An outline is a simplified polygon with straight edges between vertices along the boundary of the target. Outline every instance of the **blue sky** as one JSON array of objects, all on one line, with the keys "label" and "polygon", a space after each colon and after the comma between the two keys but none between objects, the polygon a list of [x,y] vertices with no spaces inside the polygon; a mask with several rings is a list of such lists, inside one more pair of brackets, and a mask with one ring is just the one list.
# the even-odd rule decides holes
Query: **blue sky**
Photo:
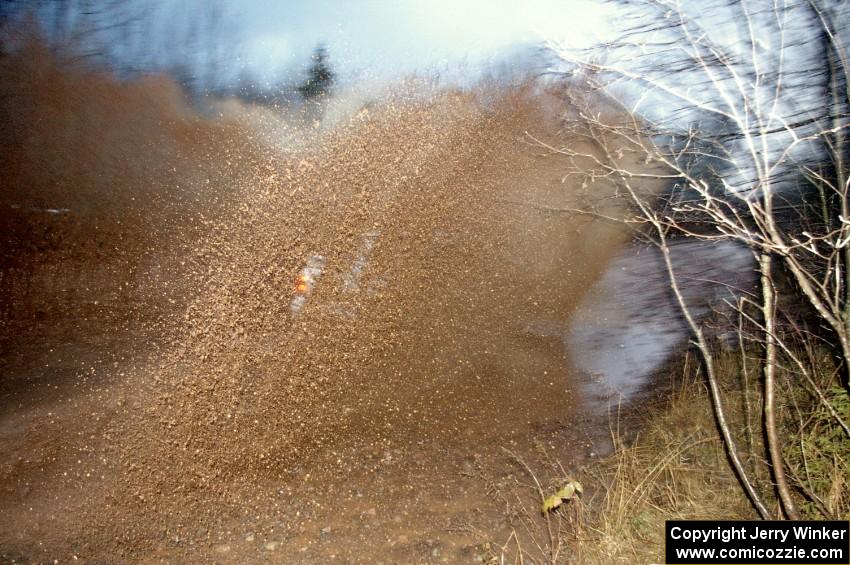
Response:
[{"label": "blue sky", "polygon": [[464,63],[472,65],[496,56],[514,44],[539,40],[545,36],[565,39],[574,44],[587,44],[604,31],[604,17],[598,3],[590,0],[536,0],[514,1],[460,0],[360,0],[354,1],[322,0],[314,1],[230,0],[227,8],[241,20],[245,35],[244,62],[262,73],[274,73],[276,68],[296,66],[306,59],[317,42],[326,42],[336,66],[379,77],[420,69],[439,68]]},{"label": "blue sky", "polygon": [[215,66],[216,82],[232,80],[247,69],[254,80],[271,83],[304,70],[314,47],[321,42],[328,47],[333,65],[342,78],[384,79],[416,71],[456,69],[460,65],[474,69],[479,63],[496,60],[520,44],[539,43],[548,38],[564,41],[573,46],[591,44],[606,32],[604,0],[128,0],[89,4],[83,13],[77,0],[33,0],[15,5],[24,19],[31,8],[37,11],[45,32],[54,42],[97,53],[106,53],[118,69],[176,69],[203,74]]}]

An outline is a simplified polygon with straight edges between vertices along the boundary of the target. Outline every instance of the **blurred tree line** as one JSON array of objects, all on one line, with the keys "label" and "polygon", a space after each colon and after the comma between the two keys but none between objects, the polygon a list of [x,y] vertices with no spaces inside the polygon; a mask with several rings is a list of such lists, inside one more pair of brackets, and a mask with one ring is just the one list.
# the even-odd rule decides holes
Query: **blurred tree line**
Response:
[{"label": "blurred tree line", "polygon": [[173,76],[195,100],[206,96],[237,97],[250,102],[272,105],[289,105],[300,101],[314,103],[330,95],[337,74],[330,67],[328,49],[320,43],[312,53],[305,79],[300,79],[291,72],[268,73],[284,78],[269,79],[258,76],[258,72],[245,64],[245,30],[239,17],[224,0],[194,0],[170,6],[160,0],[0,0],[0,54],[37,38],[63,59],[80,62],[90,67],[111,72],[124,79],[148,73],[164,72]]}]

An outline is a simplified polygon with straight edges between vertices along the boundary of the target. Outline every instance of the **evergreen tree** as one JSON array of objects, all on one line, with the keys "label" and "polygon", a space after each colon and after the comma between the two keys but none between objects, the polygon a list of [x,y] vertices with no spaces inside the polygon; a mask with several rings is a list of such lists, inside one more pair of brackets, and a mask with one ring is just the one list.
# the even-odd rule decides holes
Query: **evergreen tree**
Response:
[{"label": "evergreen tree", "polygon": [[335,75],[328,62],[328,53],[325,45],[319,44],[314,51],[311,57],[312,62],[307,72],[307,79],[302,85],[298,87],[298,91],[306,102],[317,101],[328,96],[335,80]]}]

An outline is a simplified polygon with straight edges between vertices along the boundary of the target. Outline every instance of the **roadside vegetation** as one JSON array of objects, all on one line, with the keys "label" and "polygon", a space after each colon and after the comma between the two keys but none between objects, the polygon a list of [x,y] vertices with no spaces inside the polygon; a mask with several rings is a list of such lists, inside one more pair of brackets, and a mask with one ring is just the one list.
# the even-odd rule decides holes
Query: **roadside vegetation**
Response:
[{"label": "roadside vegetation", "polygon": [[[845,436],[839,446],[850,447],[850,427],[840,413],[850,390],[850,177],[848,173],[848,60],[843,7],[831,3],[799,2],[761,8],[720,0],[713,7],[714,27],[739,29],[736,41],[709,31],[708,23],[677,2],[617,2],[627,23],[622,37],[607,47],[623,55],[612,64],[556,46],[552,49],[584,83],[579,95],[571,96],[567,127],[574,135],[594,141],[602,155],[590,170],[572,163],[567,174],[581,178],[611,177],[633,209],[621,220],[634,227],[636,235],[655,245],[664,257],[670,289],[691,332],[727,458],[741,488],[761,519],[800,518],[804,507],[819,506],[822,513],[837,511],[824,502],[825,494],[812,492],[812,480],[799,470],[810,454],[812,429],[820,437],[823,423],[812,419],[813,410],[796,410],[802,429],[790,435],[784,425],[783,406],[801,404],[808,394]],[[714,353],[706,321],[683,289],[683,279],[669,249],[673,241],[730,242],[750,252],[759,282],[755,288],[718,288],[739,351],[740,365],[761,388],[762,402],[748,414],[766,445],[759,451],[753,442],[739,442],[729,411],[744,395],[723,393],[721,371],[726,369]],[[599,117],[599,98],[625,118],[611,121]],[[670,188],[659,194],[648,194],[643,185],[652,180],[665,180]],[[569,147],[554,148],[568,160],[588,156]],[[652,111],[637,110],[645,98],[658,98]],[[768,472],[747,463],[762,459]],[[835,382],[824,382],[821,373],[834,374]],[[641,49],[650,56],[624,57]],[[673,73],[661,60],[675,60]],[[630,81],[637,93],[619,84]]]},{"label": "roadside vegetation", "polygon": [[[759,519],[728,463],[721,436],[718,432],[702,367],[691,351],[670,372],[670,397],[657,405],[658,412],[637,422],[641,431],[631,440],[612,430],[616,451],[596,468],[585,470],[599,489],[596,496],[586,502],[590,509],[582,522],[576,523],[571,539],[575,544],[575,563],[663,563],[665,521],[673,519]],[[784,443],[782,456],[792,480],[802,519],[847,519],[850,513],[847,489],[850,484],[850,462],[845,433],[836,417],[822,404],[814,390],[799,386],[794,370],[778,370],[779,424]],[[763,387],[757,375],[760,351],[751,349],[745,352],[721,351],[714,352],[719,386],[728,402],[726,413],[736,443],[743,447],[745,467],[760,487],[759,495],[768,500],[772,493],[771,477],[758,418],[764,407]],[[834,363],[823,350],[814,353],[820,366],[815,373],[815,385],[828,394],[839,417],[846,421],[850,412]],[[768,509],[779,515],[776,501]]]},{"label": "roadside vegetation", "polygon": [[[609,416],[613,453],[575,469],[567,469],[542,451],[534,466],[513,457],[514,475],[490,486],[506,506],[505,519],[512,527],[511,537],[482,544],[481,560],[488,563],[661,563],[664,559],[664,524],[666,520],[707,520],[760,519],[730,466],[712,407],[704,372],[696,351],[692,347],[655,378],[658,391],[628,406],[612,406]],[[850,420],[850,405],[840,381],[840,367],[825,348],[817,346],[808,351],[817,366],[812,385],[801,386],[792,367],[778,370],[779,430],[784,439],[782,456],[798,497],[801,520],[846,519],[850,516],[850,453],[842,423]],[[770,499],[773,488],[759,417],[764,407],[763,385],[758,376],[761,351],[756,347],[741,351],[711,344],[720,392],[727,401],[725,414],[736,444],[742,446],[743,464],[760,488],[758,495]],[[544,513],[545,498],[570,481],[580,480],[585,492]],[[780,514],[779,502],[775,500],[768,510]],[[820,399],[821,393],[831,403],[827,407]]]},{"label": "roadside vegetation", "polygon": [[[682,362],[672,370],[670,397],[658,403],[633,402],[624,412],[639,414],[636,437],[622,436],[613,424],[614,455],[577,475],[596,493],[578,504],[584,511],[556,509],[546,515],[546,531],[554,519],[561,524],[536,555],[526,552],[526,561],[655,562],[662,560],[665,519],[847,519],[850,513],[847,489],[850,478],[850,227],[850,166],[847,26],[845,8],[836,2],[795,2],[767,6],[718,0],[700,14],[679,1],[610,1],[623,17],[622,34],[599,50],[579,51],[554,43],[549,46],[561,70],[567,104],[563,130],[593,145],[593,154],[566,144],[546,148],[565,159],[566,178],[614,181],[631,213],[615,217],[590,204],[583,213],[631,226],[636,239],[655,245],[664,258],[671,292],[693,336]],[[684,276],[669,250],[682,241],[732,243],[751,253],[758,282],[751,288],[726,288],[718,284],[719,312],[707,319],[683,289]],[[498,556],[523,553],[504,544]],[[661,192],[648,189],[647,183],[665,182]],[[552,470],[554,485],[565,479]],[[571,542],[574,552],[559,551]]]}]

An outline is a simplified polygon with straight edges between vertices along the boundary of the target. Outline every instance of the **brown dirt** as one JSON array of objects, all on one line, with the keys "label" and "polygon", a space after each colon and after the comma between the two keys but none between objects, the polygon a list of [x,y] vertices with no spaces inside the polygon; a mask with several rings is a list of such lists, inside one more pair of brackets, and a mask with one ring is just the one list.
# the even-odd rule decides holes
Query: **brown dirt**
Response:
[{"label": "brown dirt", "polygon": [[[557,99],[529,88],[486,97],[457,91],[421,92],[400,86],[399,94],[287,155],[264,147],[242,125],[205,122],[177,102],[151,107],[147,97],[177,97],[164,81],[128,86],[45,66],[28,72],[30,97],[19,99],[21,128],[50,119],[76,123],[74,134],[57,135],[52,125],[7,135],[2,219],[10,235],[4,242],[2,377],[0,384],[0,560],[43,561],[78,559],[95,562],[470,562],[478,556],[479,530],[497,537],[511,528],[487,484],[513,470],[503,447],[533,459],[543,451],[574,466],[589,456],[597,429],[581,411],[578,387],[559,338],[533,328],[563,324],[624,236],[615,229],[582,217],[540,208],[577,205],[586,194],[611,190],[602,184],[581,189],[561,182],[562,162],[528,142],[526,132],[557,142]],[[295,276],[311,252],[327,256],[326,269],[303,313],[294,317],[289,310]],[[339,290],[367,231],[380,231],[357,293]],[[124,167],[107,179],[97,171],[117,162]],[[46,207],[71,209],[60,215],[39,212]],[[128,118],[138,106],[152,115]]]}]

